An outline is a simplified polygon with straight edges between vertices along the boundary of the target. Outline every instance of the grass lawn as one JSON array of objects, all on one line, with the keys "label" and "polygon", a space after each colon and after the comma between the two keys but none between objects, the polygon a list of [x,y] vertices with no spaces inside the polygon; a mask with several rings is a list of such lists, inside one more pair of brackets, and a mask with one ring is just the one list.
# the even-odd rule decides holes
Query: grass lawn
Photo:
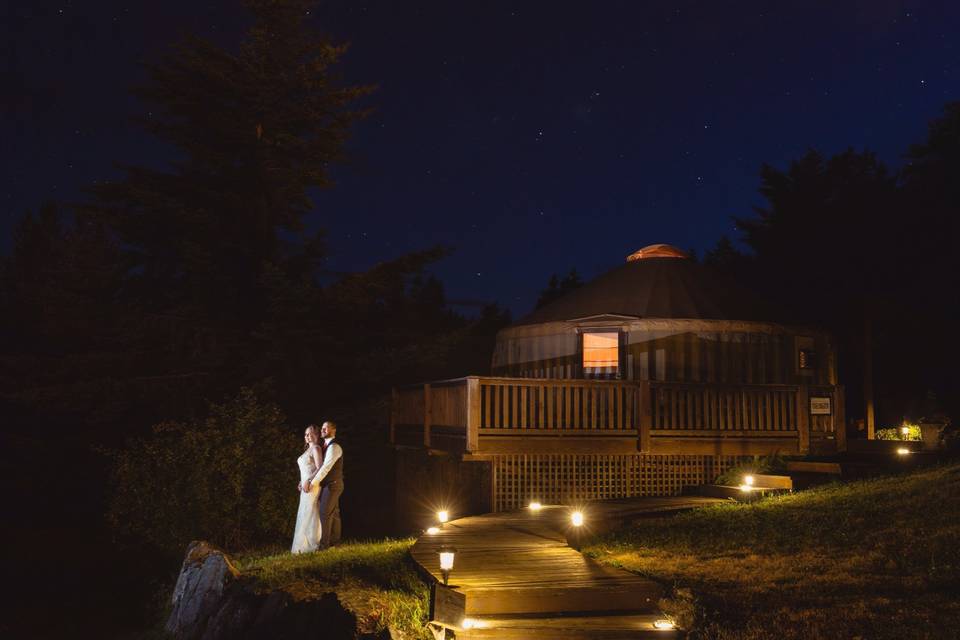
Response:
[{"label": "grass lawn", "polygon": [[428,613],[428,589],[413,568],[407,552],[415,541],[411,539],[347,543],[322,552],[295,555],[280,549],[242,555],[233,558],[242,573],[259,579],[267,589],[283,589],[298,599],[309,599],[331,591],[336,593],[342,604],[356,615],[359,629],[364,632],[377,632],[389,627],[393,638],[432,638],[425,629]]},{"label": "grass lawn", "polygon": [[705,508],[674,517],[639,521],[586,547],[583,551],[598,560],[642,574],[674,587],[674,597],[661,605],[697,638],[754,640],[796,638],[960,638],[960,465],[954,464],[912,474],[821,488],[746,504],[732,503]]}]

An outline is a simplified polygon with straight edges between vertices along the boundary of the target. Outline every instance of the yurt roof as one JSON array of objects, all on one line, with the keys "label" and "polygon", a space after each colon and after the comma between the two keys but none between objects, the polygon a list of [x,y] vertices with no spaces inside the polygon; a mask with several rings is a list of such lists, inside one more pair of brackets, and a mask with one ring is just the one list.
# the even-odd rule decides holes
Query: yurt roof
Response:
[{"label": "yurt roof", "polygon": [[576,320],[600,316],[623,316],[635,318],[706,319],[729,320],[760,320],[760,304],[738,284],[707,267],[691,260],[685,252],[669,245],[659,244],[645,247],[628,256],[626,262],[521,319],[517,325]]}]

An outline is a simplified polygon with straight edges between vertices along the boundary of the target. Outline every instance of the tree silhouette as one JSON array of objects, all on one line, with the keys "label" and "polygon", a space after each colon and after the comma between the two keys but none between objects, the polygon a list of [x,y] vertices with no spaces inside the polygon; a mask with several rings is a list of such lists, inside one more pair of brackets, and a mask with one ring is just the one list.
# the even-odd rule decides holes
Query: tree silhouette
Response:
[{"label": "tree silhouette", "polygon": [[541,291],[535,306],[536,310],[548,304],[561,297],[567,293],[579,287],[583,284],[575,268],[573,268],[562,279],[556,274],[551,275],[547,288]]},{"label": "tree silhouette", "polygon": [[896,422],[931,389],[940,397],[955,397],[959,386],[951,364],[956,358],[949,327],[959,319],[954,295],[960,270],[953,249],[958,239],[956,216],[960,203],[955,177],[960,166],[960,107],[948,104],[944,117],[933,122],[926,142],[911,148],[906,165],[899,173],[889,171],[872,153],[847,150],[828,159],[811,150],[782,171],[770,166],[762,167],[760,191],[768,204],[755,210],[755,216],[734,218],[748,252],[742,254],[724,237],[706,257],[706,261],[752,285],[771,305],[777,320],[793,324],[810,324],[829,329],[839,340],[841,382],[848,386],[848,414],[861,415],[865,325],[872,325],[876,390],[882,421]]}]

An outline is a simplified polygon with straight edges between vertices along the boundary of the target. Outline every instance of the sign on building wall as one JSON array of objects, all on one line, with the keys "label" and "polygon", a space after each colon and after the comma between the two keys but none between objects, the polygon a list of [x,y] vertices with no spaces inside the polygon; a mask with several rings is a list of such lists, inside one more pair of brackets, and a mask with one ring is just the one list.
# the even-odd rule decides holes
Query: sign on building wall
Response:
[{"label": "sign on building wall", "polygon": [[831,397],[809,397],[810,407],[810,415],[830,415],[832,412]]}]

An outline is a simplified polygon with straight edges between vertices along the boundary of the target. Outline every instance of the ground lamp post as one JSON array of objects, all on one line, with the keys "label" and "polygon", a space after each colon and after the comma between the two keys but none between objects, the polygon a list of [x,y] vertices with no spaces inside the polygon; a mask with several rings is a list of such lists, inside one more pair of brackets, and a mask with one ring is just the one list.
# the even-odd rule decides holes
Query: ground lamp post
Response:
[{"label": "ground lamp post", "polygon": [[440,568],[443,578],[443,585],[448,585],[449,574],[452,570],[456,551],[454,548],[444,546],[439,551],[439,556]]}]

